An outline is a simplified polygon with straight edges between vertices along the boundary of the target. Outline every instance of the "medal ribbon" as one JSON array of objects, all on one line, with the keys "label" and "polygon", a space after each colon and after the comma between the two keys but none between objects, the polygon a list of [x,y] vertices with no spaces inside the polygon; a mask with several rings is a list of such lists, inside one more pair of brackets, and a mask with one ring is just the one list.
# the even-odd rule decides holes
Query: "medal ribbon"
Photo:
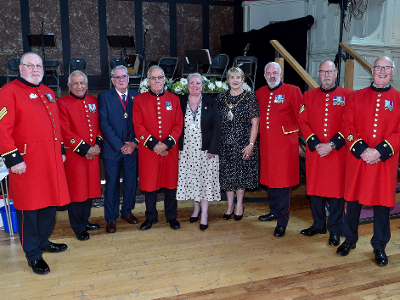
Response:
[{"label": "medal ribbon", "polygon": [[119,94],[117,92],[117,95],[122,106],[125,112],[126,112],[128,100],[128,93],[126,94],[125,103],[124,102]]}]

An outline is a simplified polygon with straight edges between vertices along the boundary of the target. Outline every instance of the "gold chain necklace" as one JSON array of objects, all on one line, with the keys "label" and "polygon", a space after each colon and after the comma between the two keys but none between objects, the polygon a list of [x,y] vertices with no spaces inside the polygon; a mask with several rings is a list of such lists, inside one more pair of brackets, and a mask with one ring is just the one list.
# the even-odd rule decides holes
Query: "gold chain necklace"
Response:
[{"label": "gold chain necklace", "polygon": [[232,109],[239,105],[240,102],[244,99],[248,92],[249,91],[246,91],[239,101],[235,104],[231,104],[227,102],[227,92],[224,93],[225,98],[225,102],[229,110],[227,115],[227,119],[230,121],[233,121],[234,117],[233,112],[232,114]]}]

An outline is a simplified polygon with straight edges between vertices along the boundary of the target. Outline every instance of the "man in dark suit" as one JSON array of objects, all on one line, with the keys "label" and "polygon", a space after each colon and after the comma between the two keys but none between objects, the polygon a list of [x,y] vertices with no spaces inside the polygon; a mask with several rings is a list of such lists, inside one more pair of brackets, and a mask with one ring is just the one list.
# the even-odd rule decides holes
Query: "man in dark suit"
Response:
[{"label": "man in dark suit", "polygon": [[131,212],[135,205],[136,186],[137,174],[137,146],[132,119],[132,109],[134,98],[138,93],[128,89],[129,78],[127,68],[121,65],[114,68],[111,72],[111,80],[115,88],[98,95],[99,111],[99,119],[100,129],[103,135],[104,141],[101,156],[104,162],[106,183],[104,196],[105,200],[104,210],[106,223],[106,230],[109,234],[116,232],[116,219],[119,215],[119,202],[120,174],[122,168],[123,174],[123,203],[120,211],[121,218],[132,224],[138,223],[138,219]]}]

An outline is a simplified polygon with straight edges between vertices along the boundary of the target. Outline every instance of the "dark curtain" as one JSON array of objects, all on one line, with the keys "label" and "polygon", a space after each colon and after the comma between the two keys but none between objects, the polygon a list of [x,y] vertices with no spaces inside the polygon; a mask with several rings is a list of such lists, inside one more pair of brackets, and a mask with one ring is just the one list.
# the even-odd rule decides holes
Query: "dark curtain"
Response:
[{"label": "dark curtain", "polygon": [[[282,45],[297,61],[304,69],[306,66],[307,40],[307,32],[314,23],[314,18],[310,15],[302,18],[279,22],[265,26],[259,30],[253,30],[249,32],[229,35],[221,36],[221,52],[229,55],[232,66],[233,60],[236,56],[242,56],[247,43],[251,43],[246,55],[258,57],[258,67],[256,79],[256,90],[266,84],[264,76],[264,68],[267,63],[275,60],[275,50],[270,43],[270,40],[278,40]],[[285,60],[284,71],[284,82],[298,86],[304,92],[306,84]]]}]

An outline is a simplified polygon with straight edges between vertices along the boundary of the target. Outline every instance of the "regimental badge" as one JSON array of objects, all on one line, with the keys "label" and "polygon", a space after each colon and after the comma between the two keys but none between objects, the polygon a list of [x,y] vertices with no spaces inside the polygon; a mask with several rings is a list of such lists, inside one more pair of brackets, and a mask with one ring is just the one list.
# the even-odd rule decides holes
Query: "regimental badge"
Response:
[{"label": "regimental badge", "polygon": [[89,111],[92,113],[96,113],[97,111],[96,105],[94,104],[88,104]]},{"label": "regimental badge", "polygon": [[348,140],[346,141],[352,142],[354,139],[354,135],[353,134],[349,134],[346,139]]},{"label": "regimental badge", "polygon": [[345,97],[341,96],[335,96],[337,97],[333,97],[333,105],[337,105],[344,106],[345,104]]},{"label": "regimental badge", "polygon": [[48,93],[46,93],[46,95],[49,101],[53,103],[55,103],[55,100],[54,100],[52,95]]},{"label": "regimental badge", "polygon": [[283,104],[285,100],[285,95],[275,95],[274,102],[274,103],[278,103]]},{"label": "regimental badge", "polygon": [[38,96],[35,94],[32,93],[28,96],[32,99],[36,99]]},{"label": "regimental badge", "polygon": [[126,112],[124,112],[124,118],[127,119],[128,117],[128,113]]},{"label": "regimental badge", "polygon": [[142,134],[140,137],[141,140],[144,140],[145,138]]},{"label": "regimental badge", "polygon": [[303,104],[300,109],[299,114],[300,115],[305,109],[305,105]]},{"label": "regimental badge", "polygon": [[172,110],[172,103],[171,102],[167,102],[165,103],[166,107],[166,110]]},{"label": "regimental badge", "polygon": [[387,100],[385,100],[385,110],[393,111],[393,101]]},{"label": "regimental badge", "polygon": [[76,140],[73,138],[71,138],[70,141],[71,144],[75,144]]}]

